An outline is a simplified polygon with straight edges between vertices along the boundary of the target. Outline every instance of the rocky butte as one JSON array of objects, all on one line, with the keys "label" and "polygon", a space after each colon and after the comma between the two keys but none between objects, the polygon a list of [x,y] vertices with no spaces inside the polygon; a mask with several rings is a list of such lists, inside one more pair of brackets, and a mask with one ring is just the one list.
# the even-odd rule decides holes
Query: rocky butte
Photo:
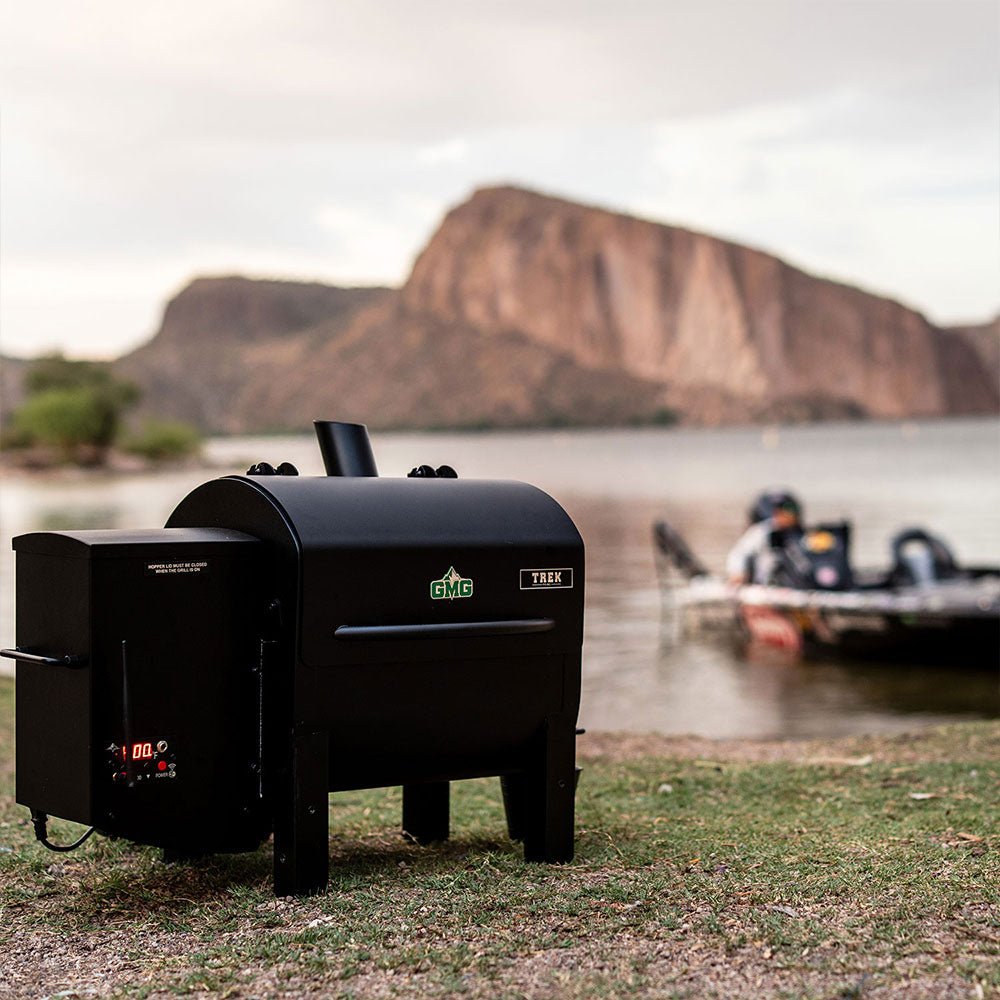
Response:
[{"label": "rocky butte", "polygon": [[150,342],[118,361],[118,369],[142,385],[150,411],[195,421],[206,431],[236,433],[303,428],[318,414],[363,421],[374,427],[499,426],[656,422],[675,412],[684,422],[700,424],[858,417],[889,419],[996,413],[1000,405],[1000,322],[954,330],[938,328],[901,303],[802,272],[772,255],[719,239],[510,187],[481,189],[445,216],[401,289],[352,289],[233,277],[196,280],[167,304],[161,329]]}]

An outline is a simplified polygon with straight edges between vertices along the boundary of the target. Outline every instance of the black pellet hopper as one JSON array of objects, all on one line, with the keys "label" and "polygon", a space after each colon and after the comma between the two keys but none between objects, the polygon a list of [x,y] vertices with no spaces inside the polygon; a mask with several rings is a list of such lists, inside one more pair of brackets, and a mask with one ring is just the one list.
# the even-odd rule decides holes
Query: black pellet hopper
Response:
[{"label": "black pellet hopper", "polygon": [[565,862],[573,855],[576,720],[579,706],[584,574],[583,542],[571,520],[554,499],[521,482],[459,480],[450,469],[417,468],[408,478],[378,478],[364,426],[317,422],[327,477],[299,477],[291,466],[260,466],[198,487],[179,504],[163,529],[31,533],[17,539],[17,648],[2,653],[17,660],[17,801],[31,809],[38,837],[45,843],[47,814],[90,825],[100,832],[163,848],[169,858],[253,850],[274,833],[274,886],[279,895],[322,891],[328,875],[328,792],[402,784],[404,831],[420,843],[447,838],[450,780],[500,775],[510,835],[523,841],[527,860]]}]

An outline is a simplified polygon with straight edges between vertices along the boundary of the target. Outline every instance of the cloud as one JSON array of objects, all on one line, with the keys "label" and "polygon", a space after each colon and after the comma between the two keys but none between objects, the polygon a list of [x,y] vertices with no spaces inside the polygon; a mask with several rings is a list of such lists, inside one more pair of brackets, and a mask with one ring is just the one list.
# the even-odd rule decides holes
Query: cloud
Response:
[{"label": "cloud", "polygon": [[963,122],[950,122],[929,133],[921,127],[899,128],[907,107],[848,89],[811,101],[792,102],[707,117],[668,122],[658,127],[654,157],[663,181],[636,203],[639,211],[765,247],[800,266],[905,299],[940,321],[986,316],[997,308],[1000,249],[996,223],[1000,212],[1000,155],[992,128],[969,129]]},{"label": "cloud", "polygon": [[3,337],[5,350],[29,350],[72,324],[74,343],[108,351],[147,334],[164,293],[193,272],[220,269],[345,281],[398,282],[441,213],[480,183],[511,181],[732,236],[779,252],[795,261],[900,295],[944,319],[995,310],[997,155],[997,35],[994,3],[824,0],[758,0],[754,3],[534,0],[337,2],[256,0],[146,5],[107,0],[96,5],[38,0],[8,9],[0,44],[3,94]]},{"label": "cloud", "polygon": [[106,0],[99,6],[40,0],[8,12],[2,46],[6,100],[36,110],[35,129],[55,142],[99,130],[103,139],[206,139],[230,142],[292,141],[445,140],[458,132],[544,125],[647,120],[673,114],[699,114],[817,93],[850,81],[863,90],[900,84],[946,95],[995,83],[996,13],[993,3],[866,2],[862,0],[759,0],[752,4],[687,0],[611,3],[548,0],[469,3],[343,0],[336,4],[292,0],[282,3],[178,0],[167,6]]},{"label": "cloud", "polygon": [[467,158],[469,151],[469,142],[463,139],[454,139],[443,142],[421,147],[417,150],[416,159],[420,164],[431,166],[447,163],[454,163]]}]

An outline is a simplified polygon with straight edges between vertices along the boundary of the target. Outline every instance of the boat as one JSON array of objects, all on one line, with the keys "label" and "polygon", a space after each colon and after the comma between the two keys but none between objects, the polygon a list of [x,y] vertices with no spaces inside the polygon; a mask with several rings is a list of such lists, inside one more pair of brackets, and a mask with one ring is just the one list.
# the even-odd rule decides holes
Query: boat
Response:
[{"label": "boat", "polygon": [[772,537],[772,546],[780,555],[774,583],[734,585],[708,571],[673,525],[661,520],[652,525],[656,559],[665,608],[682,634],[716,634],[737,639],[741,644],[798,658],[830,657],[920,663],[945,663],[951,667],[1000,670],[1000,566],[960,566],[943,540],[920,528],[902,530],[892,541],[890,566],[882,569],[852,569],[848,557],[850,526],[846,521],[797,530],[789,537]]}]

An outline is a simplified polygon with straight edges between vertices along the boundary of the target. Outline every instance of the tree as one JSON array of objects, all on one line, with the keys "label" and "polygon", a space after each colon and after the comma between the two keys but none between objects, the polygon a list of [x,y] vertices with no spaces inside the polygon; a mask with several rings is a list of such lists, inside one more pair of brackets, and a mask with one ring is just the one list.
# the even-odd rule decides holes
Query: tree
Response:
[{"label": "tree", "polygon": [[27,374],[25,384],[28,398],[14,415],[15,439],[21,443],[46,446],[59,452],[64,459],[95,465],[103,461],[107,451],[118,435],[124,411],[138,401],[140,391],[134,384],[114,377],[106,364],[87,361],[74,361],[57,354],[38,359]]}]

